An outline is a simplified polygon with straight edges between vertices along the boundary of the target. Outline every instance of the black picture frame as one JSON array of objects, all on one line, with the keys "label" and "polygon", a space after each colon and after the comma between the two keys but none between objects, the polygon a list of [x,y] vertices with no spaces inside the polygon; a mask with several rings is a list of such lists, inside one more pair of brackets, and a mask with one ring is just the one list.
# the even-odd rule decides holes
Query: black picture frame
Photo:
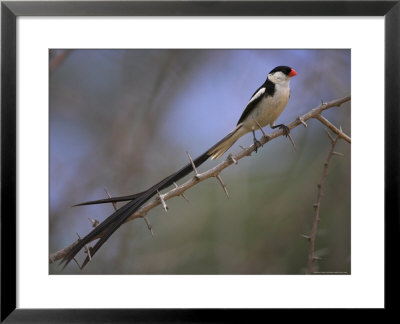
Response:
[{"label": "black picture frame", "polygon": [[[399,176],[399,119],[400,67],[399,63],[400,51],[400,2],[396,1],[227,1],[130,1],[126,2],[96,1],[86,2],[28,1],[5,1],[1,3],[1,320],[8,323],[21,322],[77,323],[96,322],[200,322],[204,321],[227,322],[238,320],[238,314],[253,312],[259,313],[266,310],[205,310],[129,309],[78,309],[16,309],[16,192],[17,188],[16,177],[16,39],[17,35],[16,20],[18,16],[384,16],[385,20],[385,309],[391,309],[395,301],[389,298],[396,286],[397,276],[388,263],[399,254],[389,240],[399,233],[399,192],[398,188]],[[251,316],[263,315],[251,313]]]}]

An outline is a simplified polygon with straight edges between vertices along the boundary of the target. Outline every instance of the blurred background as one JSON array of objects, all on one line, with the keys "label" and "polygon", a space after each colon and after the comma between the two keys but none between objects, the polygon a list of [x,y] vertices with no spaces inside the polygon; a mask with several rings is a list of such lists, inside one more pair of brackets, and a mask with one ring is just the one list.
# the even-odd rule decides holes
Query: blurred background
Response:
[{"label": "blurred background", "polygon": [[[351,50],[330,50],[50,50],[50,253],[62,249],[92,229],[88,217],[102,221],[114,211],[111,205],[70,207],[82,201],[106,198],[105,189],[113,196],[127,195],[142,191],[188,163],[186,150],[194,157],[204,152],[233,129],[252,94],[265,80],[269,71],[279,65],[291,65],[299,74],[291,80],[291,99],[277,122],[286,124],[320,104],[321,100],[330,101],[350,94]],[[315,120],[310,120],[307,128],[299,126],[290,133],[296,143],[296,151],[287,138],[280,137],[267,144],[255,154],[224,170],[221,175],[231,196],[228,200],[217,179],[208,179],[185,192],[190,202],[178,197],[168,201],[168,214],[159,205],[148,214],[155,236],[151,235],[143,219],[137,219],[122,226],[99,251],[82,272],[73,261],[62,273],[57,261],[49,266],[49,273],[55,274],[305,274],[308,255],[308,242],[300,235],[311,233],[317,189],[331,143],[324,131],[324,126]],[[340,140],[335,151],[343,153],[344,157],[334,156],[331,162],[321,204],[316,250],[321,259],[315,264],[314,271],[351,273],[350,231],[350,144]],[[350,102],[324,113],[325,117],[350,135]],[[239,145],[252,145],[252,134],[247,134],[224,155],[240,152]],[[222,161],[206,161],[198,170],[204,171]],[[79,263],[87,255],[79,253]]]}]

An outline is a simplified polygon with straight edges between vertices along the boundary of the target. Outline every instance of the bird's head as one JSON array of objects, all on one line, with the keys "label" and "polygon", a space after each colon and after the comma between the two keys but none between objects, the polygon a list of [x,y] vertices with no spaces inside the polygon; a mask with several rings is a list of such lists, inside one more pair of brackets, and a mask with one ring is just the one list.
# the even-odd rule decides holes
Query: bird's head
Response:
[{"label": "bird's head", "polygon": [[282,83],[289,81],[292,77],[297,75],[297,73],[293,68],[286,66],[278,66],[269,72],[268,77],[269,80],[277,84]]}]

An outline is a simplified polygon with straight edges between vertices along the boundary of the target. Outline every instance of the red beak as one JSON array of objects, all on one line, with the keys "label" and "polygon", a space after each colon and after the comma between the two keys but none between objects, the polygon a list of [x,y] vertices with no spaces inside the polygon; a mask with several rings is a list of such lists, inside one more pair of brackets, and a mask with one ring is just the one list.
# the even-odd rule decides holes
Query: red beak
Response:
[{"label": "red beak", "polygon": [[297,75],[297,72],[293,69],[292,68],[290,74],[289,72],[289,77],[292,77]]}]

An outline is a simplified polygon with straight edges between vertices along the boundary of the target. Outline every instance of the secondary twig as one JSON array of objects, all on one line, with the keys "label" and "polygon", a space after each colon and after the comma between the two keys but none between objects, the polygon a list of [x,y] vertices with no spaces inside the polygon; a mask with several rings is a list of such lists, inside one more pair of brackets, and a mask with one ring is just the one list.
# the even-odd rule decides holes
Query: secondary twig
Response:
[{"label": "secondary twig", "polygon": [[303,237],[307,238],[309,242],[309,253],[307,270],[307,274],[311,274],[312,272],[314,260],[315,261],[319,259],[315,253],[315,242],[317,231],[319,219],[320,206],[321,200],[323,193],[323,185],[326,179],[328,171],[329,164],[333,155],[337,152],[334,151],[336,145],[338,141],[341,138],[338,134],[335,139],[330,135],[328,131],[326,131],[331,141],[331,148],[329,152],[328,156],[324,164],[324,167],[321,179],[317,186],[318,190],[317,195],[317,202],[313,205],[314,209],[314,217],[312,229],[310,236],[303,235]]},{"label": "secondary twig", "polygon": [[[212,168],[202,173],[199,174],[189,153],[187,154],[192,164],[195,176],[188,180],[184,184],[174,188],[162,195],[164,202],[174,197],[181,196],[186,190],[211,177],[217,177],[223,170],[246,156],[250,156],[254,149],[254,144],[253,144],[246,148],[241,147],[242,151],[221,162]],[[291,130],[313,118],[317,118],[323,111],[340,105],[351,100],[350,96],[338,99],[322,104],[303,115],[297,118],[286,126]],[[143,218],[149,211],[157,206],[162,202],[158,197],[156,199],[152,199],[141,207],[126,220],[125,223],[133,220],[137,218]],[[54,262],[62,258],[78,243],[76,241],[69,246],[50,255],[49,260],[50,263]],[[284,135],[284,131],[280,129],[267,135],[267,137],[263,136],[259,142],[262,145],[280,136]],[[100,233],[97,237],[93,238],[93,241],[101,237],[104,233]]]},{"label": "secondary twig", "polygon": [[347,135],[340,129],[336,128],[330,121],[325,118],[320,114],[319,113],[316,117],[320,122],[326,126],[337,135],[345,140],[349,143],[351,144],[351,138]]}]

